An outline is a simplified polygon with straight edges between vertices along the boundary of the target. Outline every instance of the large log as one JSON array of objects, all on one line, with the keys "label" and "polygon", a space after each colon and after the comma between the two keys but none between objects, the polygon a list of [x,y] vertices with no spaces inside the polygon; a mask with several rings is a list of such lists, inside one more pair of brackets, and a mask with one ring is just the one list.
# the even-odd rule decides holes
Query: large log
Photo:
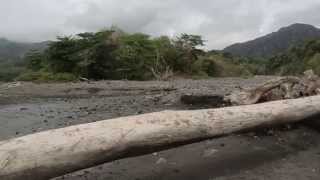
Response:
[{"label": "large log", "polygon": [[[275,100],[299,98],[309,96],[320,95],[320,77],[313,72],[313,70],[309,70],[304,72],[304,76],[299,78],[300,77],[282,77],[276,78],[267,82],[256,87],[251,88],[247,89],[240,89],[240,91],[235,91],[228,95],[224,97],[225,104],[238,105],[246,105],[255,104],[260,102],[275,101]],[[315,120],[306,122],[304,123],[313,129],[320,130],[320,121]]]},{"label": "large log", "polygon": [[43,180],[115,160],[127,157],[135,156],[160,150],[175,146],[221,136],[261,126],[265,126],[295,122],[315,116],[320,113],[320,96],[316,96],[298,99],[278,101],[260,104],[224,108],[189,111],[167,111],[120,118],[75,126],[38,133],[2,142],[0,142],[0,180]]}]

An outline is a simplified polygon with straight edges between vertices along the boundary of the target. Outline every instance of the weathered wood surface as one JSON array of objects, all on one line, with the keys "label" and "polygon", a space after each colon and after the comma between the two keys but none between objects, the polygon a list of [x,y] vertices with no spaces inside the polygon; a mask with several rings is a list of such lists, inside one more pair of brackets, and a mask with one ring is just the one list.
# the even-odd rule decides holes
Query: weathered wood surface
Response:
[{"label": "weathered wood surface", "polygon": [[[261,102],[265,102],[286,99],[292,99],[311,96],[320,95],[320,77],[311,70],[304,72],[304,77],[284,77],[276,78],[261,85],[247,89],[242,89],[239,91],[235,91],[229,95],[225,96],[224,101],[232,105],[246,105],[255,104]],[[320,123],[317,119],[315,120],[306,122],[305,124],[317,130],[320,130]]]},{"label": "weathered wood surface", "polygon": [[286,99],[291,99],[298,98],[315,95],[320,95],[320,77],[314,74],[313,70],[309,70],[305,72],[303,77],[282,77],[276,78],[261,85],[247,89],[242,89],[239,91],[234,91],[229,95],[225,96],[224,101],[231,103],[233,105],[248,105],[257,103],[263,101],[265,102],[268,101]]},{"label": "weathered wood surface", "polygon": [[55,177],[86,168],[123,158],[140,155],[173,147],[179,145],[200,141],[206,139],[227,135],[232,133],[263,126],[275,125],[294,122],[309,118],[320,114],[320,96],[315,96],[299,99],[278,101],[260,104],[214,109],[187,111],[167,111],[141,115],[119,118],[43,132],[22,137],[2,142],[0,142],[0,180],[44,180]]},{"label": "weathered wood surface", "polygon": [[[267,101],[279,99],[278,100],[284,99],[297,98],[298,96],[299,95],[295,95],[292,91],[293,86],[297,85],[297,84],[302,86],[301,83],[301,79],[296,77],[281,77],[267,82],[259,86],[247,89],[242,89],[239,91],[235,91],[233,92],[229,95],[225,96],[225,97],[224,101],[229,102],[233,105],[246,105],[255,104],[262,100],[265,98],[267,98],[263,100]],[[279,92],[271,92],[276,89]]]}]

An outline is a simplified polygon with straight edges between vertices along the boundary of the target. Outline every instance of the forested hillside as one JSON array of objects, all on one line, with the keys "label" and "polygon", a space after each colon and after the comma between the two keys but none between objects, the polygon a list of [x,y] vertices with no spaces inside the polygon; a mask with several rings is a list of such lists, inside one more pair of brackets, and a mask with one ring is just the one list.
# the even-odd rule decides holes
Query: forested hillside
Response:
[{"label": "forested hillside", "polygon": [[43,51],[47,46],[48,42],[36,43],[21,43],[10,41],[6,39],[2,38],[0,38],[0,81],[8,81],[12,80],[25,70],[26,64],[24,57],[24,55],[28,52],[33,49],[35,49],[39,51]]},{"label": "forested hillside", "polygon": [[22,43],[10,41],[6,39],[2,38],[0,38],[0,60],[9,59],[18,59],[23,57],[26,53],[32,49],[36,49],[41,51],[45,49],[47,47],[47,43],[49,42],[33,43]]},{"label": "forested hillside", "polygon": [[318,38],[320,38],[320,29],[317,28],[311,25],[303,24],[294,24],[287,27],[283,27],[278,31],[256,39],[254,40],[243,43],[238,43],[230,46],[224,49],[224,51],[236,55],[248,57],[258,57],[269,58],[285,51],[292,46],[300,45],[306,41]]}]

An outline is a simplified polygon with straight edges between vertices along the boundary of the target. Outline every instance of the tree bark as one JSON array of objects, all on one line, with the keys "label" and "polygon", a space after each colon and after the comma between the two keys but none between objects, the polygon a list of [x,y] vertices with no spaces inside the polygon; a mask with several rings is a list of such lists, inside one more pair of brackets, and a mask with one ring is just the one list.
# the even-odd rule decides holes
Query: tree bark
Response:
[{"label": "tree bark", "polygon": [[294,122],[309,118],[320,114],[320,96],[314,96],[300,99],[278,101],[260,104],[213,109],[189,111],[166,111],[134,116],[119,118],[43,132],[22,137],[2,142],[0,142],[0,180],[44,180],[93,166],[123,158],[140,155],[157,151],[184,144],[200,141],[205,139],[218,137],[241,131],[263,126],[267,126]]}]

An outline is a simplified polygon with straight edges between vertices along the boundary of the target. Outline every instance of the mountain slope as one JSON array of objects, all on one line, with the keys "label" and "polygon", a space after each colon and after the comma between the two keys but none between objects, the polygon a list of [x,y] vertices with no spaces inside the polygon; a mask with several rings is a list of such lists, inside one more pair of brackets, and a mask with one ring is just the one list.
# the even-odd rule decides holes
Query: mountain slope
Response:
[{"label": "mountain slope", "polygon": [[235,55],[245,56],[250,57],[270,57],[286,50],[291,46],[300,44],[309,39],[320,38],[320,29],[317,28],[311,25],[303,24],[294,24],[287,27],[282,28],[278,31],[256,39],[254,40],[242,43],[238,43],[225,48],[223,51],[231,53]]},{"label": "mountain slope", "polygon": [[42,50],[46,48],[48,43],[49,42],[33,43],[21,43],[10,41],[6,39],[2,38],[0,38],[0,59],[16,59],[21,57],[27,52],[32,49]]}]

